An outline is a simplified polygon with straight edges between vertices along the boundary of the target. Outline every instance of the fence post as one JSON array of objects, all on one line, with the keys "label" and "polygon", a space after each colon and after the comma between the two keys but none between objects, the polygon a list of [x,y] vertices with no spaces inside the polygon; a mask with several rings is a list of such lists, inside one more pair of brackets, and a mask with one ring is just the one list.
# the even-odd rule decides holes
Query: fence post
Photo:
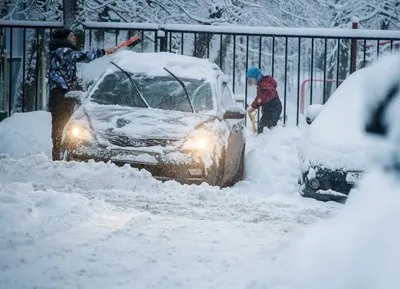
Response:
[{"label": "fence post", "polygon": [[3,29],[4,28],[0,27],[0,55],[1,59],[0,76],[1,76],[0,81],[1,102],[0,117],[0,121],[2,121],[7,115],[6,109],[7,105],[7,88],[6,90],[7,84],[7,58],[6,51],[4,48],[4,38]]},{"label": "fence post", "polygon": [[160,52],[166,52],[167,50],[167,38],[166,31],[163,29],[159,29],[157,33],[157,36],[160,40]]},{"label": "fence post", "polygon": [[0,121],[4,120],[7,116],[8,115],[7,110],[8,112],[7,105],[7,74],[8,76],[7,67],[8,65],[7,60],[8,62],[7,51],[4,49],[2,49],[2,53],[1,57],[3,58],[2,61],[3,64],[2,71],[3,80],[0,80],[1,81],[2,81],[3,90],[2,105],[2,110],[0,110]]},{"label": "fence post", "polygon": [[[357,61],[357,39],[352,39],[351,50],[351,63],[350,74],[356,71]],[[352,29],[358,29],[358,19],[354,17],[352,20],[353,20],[352,25]]]}]

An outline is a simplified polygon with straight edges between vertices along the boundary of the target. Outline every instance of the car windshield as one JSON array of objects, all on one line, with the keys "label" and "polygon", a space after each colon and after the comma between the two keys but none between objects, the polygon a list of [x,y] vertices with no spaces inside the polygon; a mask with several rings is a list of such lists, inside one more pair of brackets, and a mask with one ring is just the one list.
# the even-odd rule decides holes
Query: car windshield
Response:
[{"label": "car windshield", "polygon": [[[111,74],[107,74],[91,95],[91,100],[100,104],[109,104],[136,107],[147,107],[146,103],[141,99],[143,98],[151,108],[188,112],[192,111],[184,89],[176,79],[171,76],[156,76],[152,77],[145,75],[136,75],[130,74],[136,86],[132,83],[128,76],[121,71],[116,71]],[[203,80],[185,78],[181,78],[186,87],[193,105],[195,112],[213,110],[213,97],[210,83]]]}]

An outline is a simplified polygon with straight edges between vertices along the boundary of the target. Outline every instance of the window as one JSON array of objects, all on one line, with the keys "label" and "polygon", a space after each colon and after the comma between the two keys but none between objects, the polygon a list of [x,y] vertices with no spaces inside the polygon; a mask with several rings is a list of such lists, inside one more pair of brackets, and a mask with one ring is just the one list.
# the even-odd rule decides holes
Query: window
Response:
[{"label": "window", "polygon": [[134,85],[130,80],[124,73],[120,72],[110,74],[106,75],[102,81],[99,84],[97,88],[91,95],[92,100],[100,104],[111,105],[118,105],[136,107],[146,107],[146,105],[141,98],[136,89]]},{"label": "window", "polygon": [[[139,107],[144,107],[146,106],[141,97],[145,99],[149,107],[167,110],[174,110],[186,112],[191,112],[190,103],[184,90],[180,83],[172,77],[168,76],[159,76],[131,75],[132,81],[123,73],[118,71],[114,73],[106,75],[97,88],[91,95],[92,101],[102,104],[116,104],[124,106]],[[184,84],[191,99],[195,112],[208,111],[213,109],[213,96],[210,84],[202,80],[182,78]]]}]

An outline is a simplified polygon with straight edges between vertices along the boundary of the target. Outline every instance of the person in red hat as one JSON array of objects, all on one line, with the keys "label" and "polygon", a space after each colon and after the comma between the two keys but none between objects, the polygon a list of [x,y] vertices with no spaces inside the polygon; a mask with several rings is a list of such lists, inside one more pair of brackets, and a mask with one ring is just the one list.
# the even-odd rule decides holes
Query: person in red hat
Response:
[{"label": "person in red hat", "polygon": [[52,153],[52,160],[59,160],[61,157],[61,142],[63,130],[73,112],[76,100],[67,98],[64,96],[68,91],[75,90],[80,90],[76,74],[76,63],[81,62],[88,63],[107,54],[111,54],[115,52],[117,48],[111,48],[106,50],[102,49],[90,49],[86,51],[81,51],[77,49],[76,37],[73,31],[69,29],[62,28],[53,32],[52,37],[49,43],[50,59],[48,78],[49,87],[50,91],[48,103],[48,108],[52,118],[52,130],[51,134],[53,146]]},{"label": "person in red hat", "polygon": [[258,133],[262,133],[265,126],[269,129],[276,126],[282,112],[282,104],[277,91],[277,82],[272,76],[268,75],[264,75],[260,69],[256,67],[251,67],[247,73],[247,77],[250,83],[256,85],[257,93],[256,97],[252,103],[250,108],[248,110],[249,115],[255,110],[261,107],[262,112],[262,116],[259,122],[258,127]]}]

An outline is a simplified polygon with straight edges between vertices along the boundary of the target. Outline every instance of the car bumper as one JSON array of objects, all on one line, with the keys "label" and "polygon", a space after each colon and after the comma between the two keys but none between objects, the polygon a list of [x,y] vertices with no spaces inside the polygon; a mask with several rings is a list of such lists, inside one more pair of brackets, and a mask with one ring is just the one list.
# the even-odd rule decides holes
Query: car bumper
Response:
[{"label": "car bumper", "polygon": [[348,195],[344,194],[331,190],[315,190],[311,188],[306,185],[303,185],[301,189],[301,194],[303,197],[315,199],[324,202],[333,201],[341,203],[345,203]]},{"label": "car bumper", "polygon": [[207,176],[205,166],[201,159],[197,158],[189,157],[185,161],[177,162],[170,160],[158,160],[154,162],[148,161],[142,161],[129,159],[110,157],[109,154],[103,154],[102,156],[87,154],[68,152],[68,156],[66,159],[69,161],[80,161],[86,162],[90,160],[93,160],[97,162],[109,162],[121,167],[127,165],[140,170],[144,169],[151,173],[153,177],[161,181],[174,180],[183,184],[200,184],[207,181]]},{"label": "car bumper", "polygon": [[206,178],[204,166],[199,164],[180,164],[166,163],[154,165],[152,164],[147,164],[136,162],[135,163],[119,161],[110,161],[118,166],[123,166],[127,164],[131,166],[140,170],[144,169],[151,173],[153,177],[159,180],[163,181],[174,180],[180,183],[185,184],[200,184],[206,181]]},{"label": "car bumper", "polygon": [[[301,192],[302,196],[315,199],[321,201],[334,201],[344,203],[347,199],[348,195],[362,177],[364,173],[360,171],[349,171],[349,172],[337,170],[338,171],[333,171],[323,168],[311,168],[315,171],[310,175],[310,171],[302,173],[301,181],[299,183],[301,186]],[[313,184],[312,182],[316,182],[318,185]]]}]

